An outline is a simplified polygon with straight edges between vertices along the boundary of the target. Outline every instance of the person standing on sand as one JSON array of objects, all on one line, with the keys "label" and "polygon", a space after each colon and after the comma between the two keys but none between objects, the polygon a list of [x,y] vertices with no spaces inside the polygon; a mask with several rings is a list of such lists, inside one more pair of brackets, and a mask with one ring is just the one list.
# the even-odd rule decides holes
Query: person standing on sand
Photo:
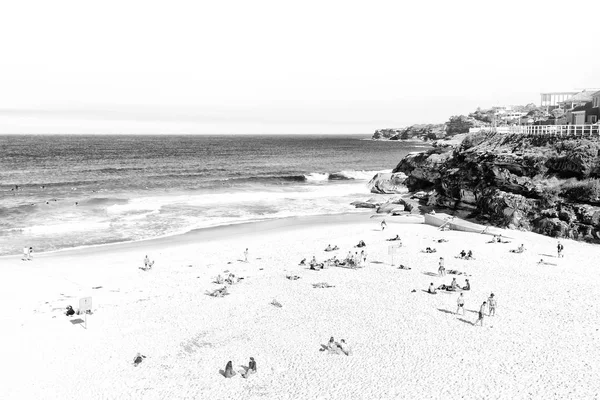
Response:
[{"label": "person standing on sand", "polygon": [[481,322],[481,326],[483,326],[483,322],[486,305],[487,303],[484,301],[481,306],[479,312],[478,318],[476,322],[472,325],[476,326],[478,322],[482,321]]},{"label": "person standing on sand", "polygon": [[381,228],[383,232],[384,230],[387,226],[387,224],[384,218],[381,223]]},{"label": "person standing on sand", "polygon": [[445,276],[445,272],[444,261],[443,257],[440,257],[439,264],[439,266],[438,271],[440,276]]},{"label": "person standing on sand", "polygon": [[464,316],[464,302],[465,304],[463,293],[460,293],[460,294],[457,300],[457,309],[456,314],[458,314],[458,311],[462,308],[463,313],[462,313]]},{"label": "person standing on sand", "polygon": [[562,252],[564,248],[560,241],[559,241],[557,245],[557,252],[558,258],[559,258],[563,257]]},{"label": "person standing on sand", "polygon": [[247,264],[248,260],[248,248],[246,248],[244,252],[244,260]]},{"label": "person standing on sand", "polygon": [[144,259],[144,268],[146,269],[148,268],[148,264],[150,263],[149,257],[146,255]]},{"label": "person standing on sand", "polygon": [[488,313],[489,316],[495,315],[495,311],[497,304],[496,300],[493,293],[492,292],[490,296],[488,299],[489,312]]}]

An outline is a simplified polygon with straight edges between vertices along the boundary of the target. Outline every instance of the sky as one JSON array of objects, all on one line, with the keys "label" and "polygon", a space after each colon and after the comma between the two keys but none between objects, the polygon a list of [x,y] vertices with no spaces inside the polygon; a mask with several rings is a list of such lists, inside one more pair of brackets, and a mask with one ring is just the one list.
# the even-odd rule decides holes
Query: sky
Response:
[{"label": "sky", "polygon": [[36,1],[21,0],[1,2],[0,17],[0,133],[172,133],[217,134],[272,133],[372,133],[375,129],[400,127],[418,123],[441,123],[453,115],[468,113],[476,108],[540,102],[540,92],[600,88],[600,23],[594,22],[600,14],[600,0],[585,0],[576,2],[506,0],[498,2],[452,0],[410,1],[266,1],[256,0],[226,1],[123,1]]}]

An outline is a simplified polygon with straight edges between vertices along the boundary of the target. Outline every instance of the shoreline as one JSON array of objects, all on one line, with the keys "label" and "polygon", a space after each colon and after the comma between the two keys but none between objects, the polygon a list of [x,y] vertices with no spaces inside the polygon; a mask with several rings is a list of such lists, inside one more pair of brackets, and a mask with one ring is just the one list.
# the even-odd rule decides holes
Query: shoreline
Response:
[{"label": "shoreline", "polygon": [[[372,209],[357,209],[361,211],[332,214],[323,214],[303,216],[292,216],[280,218],[274,218],[255,221],[244,221],[237,223],[232,223],[210,227],[192,229],[185,232],[171,234],[145,239],[98,244],[65,248],[43,252],[34,252],[34,257],[49,257],[57,255],[72,253],[101,252],[108,249],[114,249],[118,250],[125,249],[177,243],[182,244],[194,243],[198,240],[209,241],[218,240],[227,235],[239,236],[255,230],[262,231],[274,230],[314,224],[323,225],[330,223],[350,224],[364,219],[364,215],[370,215],[370,218],[379,218],[383,217],[396,218],[386,214],[373,214]],[[0,260],[21,257],[21,253],[0,256]]]}]

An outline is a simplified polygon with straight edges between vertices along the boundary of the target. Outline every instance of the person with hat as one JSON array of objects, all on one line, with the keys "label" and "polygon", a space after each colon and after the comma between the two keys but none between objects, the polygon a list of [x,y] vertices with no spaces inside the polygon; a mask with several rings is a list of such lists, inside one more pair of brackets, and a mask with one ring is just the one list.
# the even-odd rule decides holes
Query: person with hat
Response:
[{"label": "person with hat", "polygon": [[488,313],[489,316],[495,315],[495,311],[497,304],[496,300],[494,296],[494,293],[491,293],[490,297],[488,299],[489,312]]}]

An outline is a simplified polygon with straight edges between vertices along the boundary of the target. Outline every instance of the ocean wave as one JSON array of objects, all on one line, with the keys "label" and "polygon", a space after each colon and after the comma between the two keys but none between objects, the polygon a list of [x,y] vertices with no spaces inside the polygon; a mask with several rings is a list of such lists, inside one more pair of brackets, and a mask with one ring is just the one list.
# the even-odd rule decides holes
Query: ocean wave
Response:
[{"label": "ocean wave", "polygon": [[292,174],[272,175],[256,176],[233,178],[222,178],[217,180],[218,182],[239,183],[250,182],[248,183],[256,182],[275,183],[280,182],[321,182],[347,180],[363,180],[368,181],[375,175],[380,172],[391,172],[391,170],[376,170],[372,171],[364,170],[343,170],[345,171],[331,172],[314,172],[303,174]]}]

